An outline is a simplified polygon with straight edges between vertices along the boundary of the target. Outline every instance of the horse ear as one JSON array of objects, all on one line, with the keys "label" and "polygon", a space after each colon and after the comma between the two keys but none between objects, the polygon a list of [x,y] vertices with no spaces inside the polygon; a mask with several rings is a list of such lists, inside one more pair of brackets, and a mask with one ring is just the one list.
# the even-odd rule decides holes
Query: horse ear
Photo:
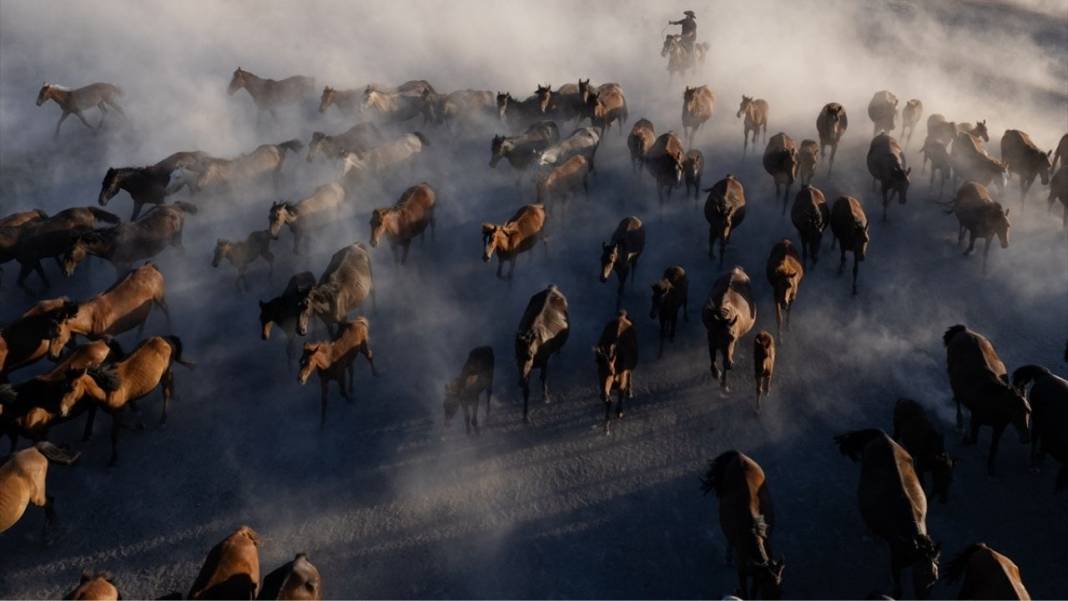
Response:
[{"label": "horse ear", "polygon": [[494,232],[497,226],[494,224],[488,223],[484,223],[481,225],[483,234],[490,234]]}]

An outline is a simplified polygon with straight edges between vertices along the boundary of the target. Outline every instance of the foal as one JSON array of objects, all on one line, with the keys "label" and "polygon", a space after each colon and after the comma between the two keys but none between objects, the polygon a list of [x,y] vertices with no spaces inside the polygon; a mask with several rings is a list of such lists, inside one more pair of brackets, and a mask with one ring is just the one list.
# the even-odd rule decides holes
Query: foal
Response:
[{"label": "foal", "polygon": [[248,284],[245,273],[251,263],[261,256],[269,265],[268,281],[273,278],[274,256],[270,250],[271,233],[267,230],[261,230],[250,233],[244,241],[231,241],[223,239],[218,240],[211,266],[217,268],[223,259],[227,260],[236,268],[238,273],[235,284],[239,292],[248,290]]},{"label": "foal", "polygon": [[[318,372],[321,388],[321,428],[325,426],[325,420],[328,388],[330,381],[337,381],[343,398],[351,403],[354,369],[353,364],[357,354],[363,354],[370,364],[373,375],[378,375],[373,362],[373,353],[369,346],[369,323],[365,317],[359,317],[352,321],[340,322],[337,336],[330,342],[305,343],[297,380],[302,385],[308,381],[313,369]],[[347,387],[345,380],[346,373],[348,377]]]}]

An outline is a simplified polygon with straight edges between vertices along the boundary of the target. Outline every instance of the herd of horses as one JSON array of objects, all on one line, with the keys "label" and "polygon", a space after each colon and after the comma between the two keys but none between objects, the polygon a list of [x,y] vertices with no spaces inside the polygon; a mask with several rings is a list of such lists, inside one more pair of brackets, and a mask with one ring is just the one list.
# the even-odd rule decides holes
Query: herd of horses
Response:
[{"label": "herd of horses", "polygon": [[[516,173],[516,186],[533,183],[538,202],[519,207],[507,222],[481,224],[484,262],[498,255],[497,276],[511,283],[518,257],[541,246],[549,253],[546,225],[578,191],[588,192],[598,150],[613,124],[623,133],[630,114],[622,85],[581,80],[555,88],[540,84],[527,99],[481,89],[440,94],[425,80],[347,90],[324,86],[318,107],[362,119],[346,131],[262,145],[235,158],[214,157],[200,151],[178,151],[151,165],[107,169],[98,198],[102,207],[125,190],[134,204],[129,222],[98,207],[74,207],[53,215],[34,208],[0,219],[0,261],[19,262],[18,286],[37,297],[26,281],[32,272],[49,288],[42,261],[53,257],[68,277],[91,256],[111,262],[119,276],[111,287],[88,299],[50,298],[36,301],[0,331],[0,379],[47,356],[58,363],[50,371],[0,388],[0,431],[10,437],[12,454],[0,469],[0,532],[13,526],[30,504],[44,507],[50,526],[55,515],[45,486],[49,463],[70,464],[79,456],[48,442],[50,428],[86,414],[85,440],[90,439],[97,410],[111,416],[111,465],[117,464],[122,417],[158,388],[163,398],[161,424],[174,390],[174,364],[192,369],[177,335],[149,337],[127,352],[116,338],[136,328],[138,338],[153,308],[169,318],[164,274],[151,260],[170,246],[181,250],[184,224],[209,197],[233,195],[253,185],[278,185],[288,155],[307,150],[306,160],[336,164],[338,176],[296,200],[263,207],[269,225],[235,241],[218,239],[212,264],[232,263],[238,289],[248,289],[246,270],[260,258],[274,271],[272,244],[288,227],[295,255],[308,252],[310,238],[346,214],[361,186],[399,174],[436,143],[426,133],[405,129],[416,118],[426,127],[469,132],[489,120],[509,133],[491,137],[489,168],[505,160]],[[319,336],[300,347],[298,382],[320,378],[320,425],[325,428],[330,381],[350,400],[354,392],[354,360],[362,354],[375,372],[368,317],[356,314],[376,298],[371,249],[387,242],[399,268],[406,262],[412,241],[434,231],[437,196],[433,181],[409,186],[394,205],[371,210],[369,244],[349,244],[335,252],[319,277],[307,271],[293,275],[278,296],[259,303],[262,339],[269,339],[275,326],[287,337],[287,356],[292,362],[302,337]],[[852,252],[852,294],[858,294],[858,269],[871,242],[865,204],[852,195],[830,200],[811,182],[829,147],[828,176],[849,123],[844,105],[830,101],[819,110],[815,122],[818,139],[797,141],[783,131],[768,137],[769,101],[743,96],[735,117],[743,121],[743,153],[764,140],[763,165],[798,233],[797,240],[783,239],[770,248],[765,275],[776,309],[776,331],[760,330],[752,336],[756,413],[773,385],[777,340],[781,343],[807,270],[818,262],[825,229],[840,250],[840,273]],[[876,428],[846,433],[834,438],[842,453],[861,465],[858,495],[862,518],[890,548],[895,597],[902,594],[901,571],[911,568],[915,596],[926,597],[939,577],[940,547],[926,527],[927,490],[946,502],[954,466],[936,416],[921,404],[904,398],[895,405],[892,435]],[[944,336],[948,375],[961,429],[964,406],[971,414],[965,443],[974,444],[982,427],[993,429],[987,469],[993,474],[1000,436],[1011,425],[1031,444],[1034,463],[1047,453],[1062,464],[1055,486],[1068,486],[1068,382],[1038,364],[1020,367],[1010,375],[986,336],[956,324]],[[1068,134],[1055,151],[1043,152],[1022,130],[1005,131],[999,160],[986,154],[987,122],[957,123],[933,113],[921,151],[934,176],[962,182],[946,209],[958,217],[960,238],[986,239],[985,257],[995,236],[1008,247],[1009,211],[993,198],[1006,195],[1007,175],[1019,176],[1021,207],[1036,177],[1068,208]],[[625,139],[633,169],[654,179],[661,213],[677,187],[706,196],[703,212],[709,227],[706,255],[723,267],[729,242],[746,217],[746,186],[733,174],[703,188],[704,158],[694,142],[714,113],[716,97],[709,86],[686,87],[681,97],[681,138],[672,128],[659,134],[650,119],[637,119]],[[783,590],[785,561],[771,550],[776,518],[766,476],[756,460],[732,449],[711,461],[703,486],[718,497],[720,522],[744,597],[778,598]],[[640,367],[636,326],[621,303],[648,241],[639,217],[625,216],[601,244],[601,282],[617,277],[617,313],[607,321],[593,351],[606,435],[634,393],[633,378]],[[260,582],[257,533],[244,525],[212,549],[188,596],[196,598],[322,598],[322,577],[303,553]],[[763,291],[741,267],[733,266],[714,282],[699,314],[707,335],[710,372],[726,391],[737,348],[757,327],[756,295]],[[865,162],[882,199],[882,220],[887,221],[892,198],[905,205],[913,172],[903,153],[924,111],[920,100],[909,100],[900,112],[896,95],[880,90],[867,106],[874,132]],[[529,421],[530,379],[539,370],[543,399],[550,400],[549,361],[566,346],[571,328],[566,293],[551,284],[531,296],[514,335],[514,353],[525,421]],[[964,594],[1027,599],[1019,571],[1009,558],[980,543],[954,558],[941,578],[964,581]],[[494,348],[484,345],[471,350],[457,378],[445,384],[443,407],[446,426],[462,407],[466,433],[478,436],[481,399],[489,416],[495,371]],[[227,92],[248,91],[260,119],[315,97],[315,79],[303,76],[267,80],[238,67]],[[679,312],[689,322],[689,280],[683,265],[668,265],[652,285],[650,317],[659,321],[659,355],[676,336]],[[82,112],[93,107],[122,113],[117,85],[95,84],[75,90],[45,83],[36,103],[51,100],[90,127]],[[73,598],[117,598],[118,591],[109,574],[85,574]],[[663,53],[676,59],[678,41],[668,36]],[[20,436],[34,445],[17,451]],[[900,114],[902,144],[894,136]],[[189,201],[170,198],[184,189]]]}]

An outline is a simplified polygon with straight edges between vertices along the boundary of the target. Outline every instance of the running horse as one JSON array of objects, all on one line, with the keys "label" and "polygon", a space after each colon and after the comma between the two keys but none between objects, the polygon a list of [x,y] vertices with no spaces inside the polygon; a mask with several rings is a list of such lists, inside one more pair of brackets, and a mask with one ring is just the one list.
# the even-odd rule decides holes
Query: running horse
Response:
[{"label": "running horse", "polygon": [[307,97],[315,95],[315,78],[297,75],[281,80],[263,79],[250,72],[238,67],[234,72],[227,91],[229,95],[233,95],[243,88],[247,90],[257,108],[257,124],[261,118],[264,111],[268,112],[274,120],[278,120],[276,111],[278,107],[298,104]]},{"label": "running horse", "polygon": [[692,73],[697,73],[697,67],[704,64],[707,51],[710,46],[706,43],[698,43],[694,45],[694,52],[695,56],[691,56],[682,43],[682,36],[677,34],[668,34],[665,39],[660,56],[669,58],[667,68],[670,78],[677,74],[681,77],[688,71]]}]

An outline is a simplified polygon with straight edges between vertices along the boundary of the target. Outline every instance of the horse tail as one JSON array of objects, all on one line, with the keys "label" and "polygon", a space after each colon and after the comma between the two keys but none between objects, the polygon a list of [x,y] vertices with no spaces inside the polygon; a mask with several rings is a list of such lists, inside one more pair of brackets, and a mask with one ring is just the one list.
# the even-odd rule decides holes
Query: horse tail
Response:
[{"label": "horse tail", "polygon": [[952,584],[962,577],[973,554],[981,549],[982,545],[978,543],[974,543],[967,547],[946,564],[941,578],[946,582]]},{"label": "horse tail", "polygon": [[198,207],[194,204],[183,201],[174,201],[170,205],[177,208],[188,214],[196,214],[198,211]]},{"label": "horse tail", "polygon": [[114,214],[108,211],[94,207],[86,207],[94,217],[96,219],[107,223],[116,224],[121,223],[121,218]]},{"label": "horse tail", "polygon": [[842,434],[834,437],[834,440],[842,454],[847,456],[855,461],[859,461],[864,448],[872,441],[877,438],[885,435],[881,430],[875,429],[864,429]]},{"label": "horse tail", "polygon": [[277,146],[282,150],[283,154],[286,151],[298,152],[303,149],[304,145],[299,139],[292,139],[281,143]]},{"label": "horse tail", "polygon": [[1048,369],[1038,365],[1030,364],[1019,367],[1012,373],[1012,386],[1016,388],[1022,388],[1042,376],[1050,374]]},{"label": "horse tail", "polygon": [[66,465],[71,465],[79,458],[80,453],[71,453],[64,449],[46,441],[41,441],[34,445],[36,449],[50,461]]},{"label": "horse tail", "polygon": [[621,115],[620,128],[622,129],[624,123],[629,121],[629,111],[625,97],[624,96],[623,103],[621,110]]},{"label": "horse tail", "polygon": [[430,146],[430,142],[425,135],[418,131],[413,131],[412,134],[418,138],[423,146]]},{"label": "horse tail", "polygon": [[172,347],[173,355],[172,355],[174,362],[178,363],[186,367],[191,369],[195,367],[195,363],[183,360],[182,355],[183,347],[180,338],[174,335],[164,336],[164,340]]},{"label": "horse tail", "polygon": [[966,326],[958,324],[949,328],[943,336],[944,347],[948,345],[953,336],[957,334],[966,330]]},{"label": "horse tail", "polygon": [[731,450],[723,453],[710,462],[707,472],[701,482],[702,491],[706,494],[714,490],[719,495],[725,482],[725,471],[730,462],[737,460],[740,454],[735,450]]}]

